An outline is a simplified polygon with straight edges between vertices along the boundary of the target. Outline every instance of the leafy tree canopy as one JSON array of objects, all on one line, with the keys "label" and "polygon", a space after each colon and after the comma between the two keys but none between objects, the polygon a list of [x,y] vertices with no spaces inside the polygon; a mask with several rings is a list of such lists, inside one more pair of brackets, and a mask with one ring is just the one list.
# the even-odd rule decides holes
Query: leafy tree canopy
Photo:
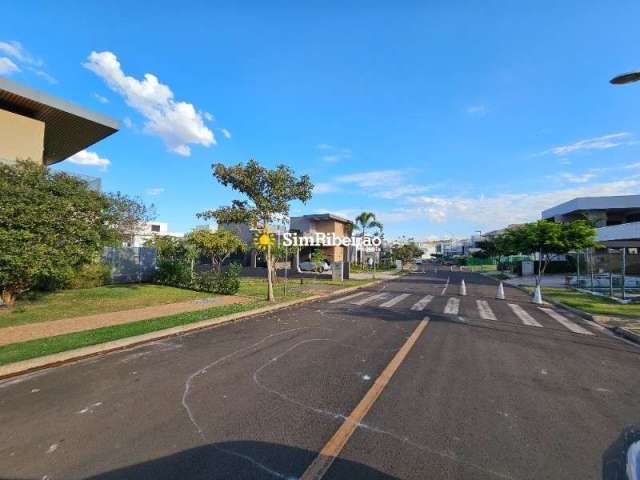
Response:
[{"label": "leafy tree canopy", "polygon": [[210,258],[213,266],[216,270],[220,271],[222,264],[230,255],[236,252],[245,252],[247,249],[247,244],[238,237],[234,232],[224,229],[220,229],[214,232],[207,230],[196,230],[190,233],[187,237],[187,241],[192,244],[204,255]]},{"label": "leafy tree canopy", "polygon": [[96,259],[104,245],[117,243],[120,237],[119,231],[113,227],[122,221],[119,210],[114,208],[110,197],[91,189],[85,181],[64,173],[52,171],[43,166],[27,161],[19,161],[15,166],[0,164],[0,257],[0,289],[4,303],[14,304],[16,295],[32,289],[42,278],[59,279],[67,278],[71,271]]}]

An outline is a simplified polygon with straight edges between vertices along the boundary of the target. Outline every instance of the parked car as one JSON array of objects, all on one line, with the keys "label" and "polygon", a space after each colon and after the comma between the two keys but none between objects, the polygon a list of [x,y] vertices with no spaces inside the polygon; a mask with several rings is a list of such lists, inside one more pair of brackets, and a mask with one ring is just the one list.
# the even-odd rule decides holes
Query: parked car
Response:
[{"label": "parked car", "polygon": [[[300,269],[303,271],[310,271],[315,272],[316,270],[316,265],[309,261],[305,261],[300,263]],[[330,264],[329,262],[325,260],[321,265],[320,271],[323,272],[330,270]]]}]

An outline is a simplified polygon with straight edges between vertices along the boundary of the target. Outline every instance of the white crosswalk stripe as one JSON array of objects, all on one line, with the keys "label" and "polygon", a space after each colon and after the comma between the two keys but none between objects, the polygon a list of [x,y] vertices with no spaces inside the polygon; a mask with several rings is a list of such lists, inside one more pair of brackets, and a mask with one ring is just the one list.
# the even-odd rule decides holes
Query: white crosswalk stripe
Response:
[{"label": "white crosswalk stripe", "polygon": [[512,310],[517,317],[526,325],[539,327],[543,326],[538,322],[527,312],[519,305],[515,304],[507,304]]},{"label": "white crosswalk stripe", "polygon": [[332,300],[331,300],[327,303],[336,303],[345,301],[350,300],[359,296],[361,296],[369,292],[358,292],[344,297],[343,297]]},{"label": "white crosswalk stripe", "polygon": [[539,307],[541,311],[542,311],[571,331],[575,333],[587,335],[593,335],[593,333],[578,325],[574,323],[559,313],[552,309]]},{"label": "white crosswalk stripe", "polygon": [[379,293],[353,302],[351,303],[358,305],[363,305],[370,302],[374,301],[374,300],[386,298],[389,295],[386,293]]},{"label": "white crosswalk stripe", "polygon": [[410,296],[410,294],[404,293],[403,293],[385,302],[380,305],[382,307],[391,307],[395,305]]},{"label": "white crosswalk stripe", "polygon": [[478,308],[479,314],[482,319],[489,320],[497,320],[496,316],[491,309],[487,301],[483,300],[476,300],[476,304]]},{"label": "white crosswalk stripe", "polygon": [[459,311],[460,301],[460,299],[454,297],[450,297],[444,309],[444,314],[446,314],[457,315]]},{"label": "white crosswalk stripe", "polygon": [[411,307],[411,310],[417,311],[421,311],[433,300],[433,296],[431,295],[427,295],[421,299],[417,302]]}]

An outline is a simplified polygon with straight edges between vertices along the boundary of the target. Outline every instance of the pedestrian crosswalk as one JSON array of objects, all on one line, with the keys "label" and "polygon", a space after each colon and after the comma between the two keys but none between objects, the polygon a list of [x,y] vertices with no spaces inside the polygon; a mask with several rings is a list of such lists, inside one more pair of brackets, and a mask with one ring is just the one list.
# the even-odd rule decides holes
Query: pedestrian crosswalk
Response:
[{"label": "pedestrian crosswalk", "polygon": [[405,293],[397,296],[385,302],[380,305],[382,307],[387,307],[385,308],[391,307],[400,302],[406,298],[410,296],[410,294]]},{"label": "pedestrian crosswalk", "polygon": [[373,292],[359,292],[333,299],[327,302],[333,304],[346,303],[354,305],[376,307],[388,309],[395,308],[408,308],[412,311],[420,312],[426,309],[446,315],[458,316],[462,313],[467,317],[477,317],[484,320],[495,321],[516,321],[527,326],[541,328],[549,324],[563,327],[573,333],[583,335],[593,335],[594,333],[576,323],[552,308],[524,304],[506,302],[498,300],[470,299],[466,297],[455,296],[415,295],[411,293]]},{"label": "pedestrian crosswalk", "polygon": [[508,305],[516,316],[526,325],[534,326],[539,327],[543,326],[538,322],[526,311],[518,304],[513,304],[509,303]]},{"label": "pedestrian crosswalk", "polygon": [[433,296],[431,295],[426,295],[413,305],[412,304],[411,310],[417,311],[421,311],[433,300]]},{"label": "pedestrian crosswalk", "polygon": [[486,300],[476,300],[476,303],[480,317],[486,320],[498,320]]}]

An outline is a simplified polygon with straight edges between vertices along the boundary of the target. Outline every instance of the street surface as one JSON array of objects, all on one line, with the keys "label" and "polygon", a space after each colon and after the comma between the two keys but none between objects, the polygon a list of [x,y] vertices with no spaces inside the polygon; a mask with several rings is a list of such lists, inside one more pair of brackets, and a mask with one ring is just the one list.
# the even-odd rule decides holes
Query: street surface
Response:
[{"label": "street surface", "polygon": [[[602,455],[627,426],[640,423],[640,348],[597,330],[563,311],[533,305],[527,295],[506,285],[506,300],[495,300],[496,283],[477,274],[440,269],[411,274],[350,295],[310,303],[209,330],[205,330],[0,382],[0,478],[7,479],[291,479],[300,478],[355,409],[413,333],[417,338],[363,416],[323,479],[601,479]],[[460,282],[466,280],[467,296],[459,296]],[[422,333],[415,331],[425,318],[429,321]]]}]

